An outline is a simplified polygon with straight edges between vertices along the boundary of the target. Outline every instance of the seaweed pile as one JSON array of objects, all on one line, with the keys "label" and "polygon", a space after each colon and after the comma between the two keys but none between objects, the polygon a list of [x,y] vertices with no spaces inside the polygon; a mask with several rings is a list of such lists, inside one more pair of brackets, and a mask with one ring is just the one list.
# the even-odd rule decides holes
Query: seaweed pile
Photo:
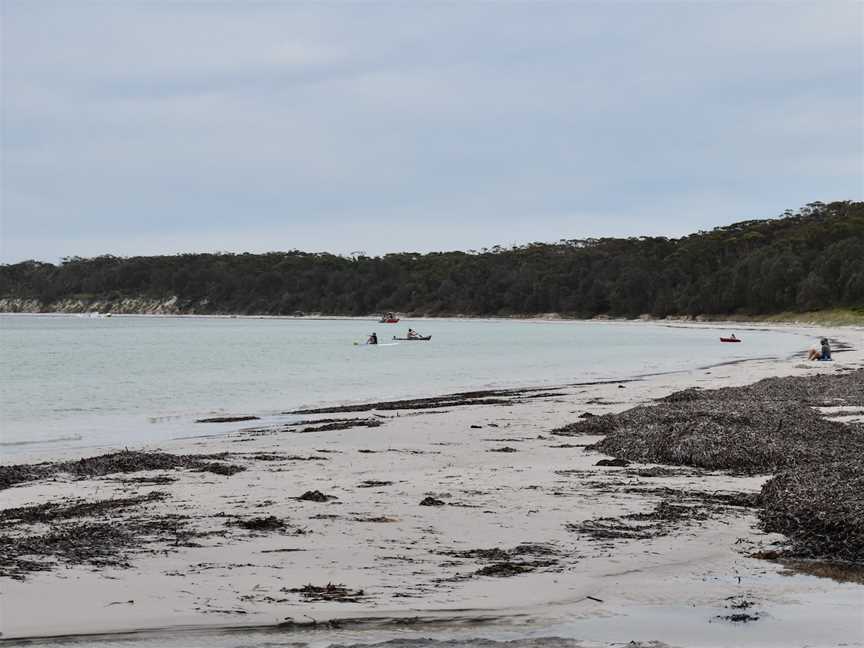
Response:
[{"label": "seaweed pile", "polygon": [[[60,563],[70,565],[87,564],[99,567],[110,566],[129,567],[128,555],[153,542],[169,543],[175,546],[186,545],[194,534],[189,531],[187,517],[174,515],[132,516],[125,517],[118,515],[123,510],[163,500],[167,497],[164,493],[154,492],[149,495],[87,502],[79,500],[8,509],[1,511],[0,522],[4,532],[0,536],[0,576],[23,580],[29,572],[50,570]],[[43,533],[34,525],[50,524]]]},{"label": "seaweed pile", "polygon": [[[761,492],[759,518],[763,530],[785,534],[790,542],[783,556],[864,562],[864,426],[831,421],[821,416],[814,407],[864,405],[864,368],[844,373],[766,379],[748,386],[710,390],[689,389],[673,393],[653,406],[640,406],[621,413],[586,418],[552,432],[561,436],[607,435],[587,448],[632,461],[691,466],[753,474],[780,473],[765,483]],[[596,530],[605,534],[608,528]]]},{"label": "seaweed pile", "polygon": [[766,379],[749,386],[711,390],[689,389],[671,394],[656,405],[636,407],[621,413],[586,418],[552,432],[561,436],[605,435],[604,440],[587,447],[625,460],[731,470],[748,473],[769,473],[803,464],[832,462],[864,452],[864,435],[859,427],[846,425],[823,418],[811,405],[837,404],[852,405],[864,402],[864,369],[846,374]]},{"label": "seaweed pile", "polygon": [[758,515],[765,531],[782,533],[790,537],[791,543],[788,554],[798,557],[818,559],[837,559],[864,563],[864,458],[860,454],[843,461],[803,466],[776,475],[762,487],[763,508]]},{"label": "seaweed pile", "polygon": [[119,473],[128,473],[153,470],[169,470],[183,468],[229,475],[245,470],[242,466],[210,461],[214,456],[200,455],[177,455],[161,452],[123,451],[85,458],[76,461],[54,462],[0,466],[0,490],[8,488],[20,483],[55,477],[65,473],[75,478],[94,478]]}]

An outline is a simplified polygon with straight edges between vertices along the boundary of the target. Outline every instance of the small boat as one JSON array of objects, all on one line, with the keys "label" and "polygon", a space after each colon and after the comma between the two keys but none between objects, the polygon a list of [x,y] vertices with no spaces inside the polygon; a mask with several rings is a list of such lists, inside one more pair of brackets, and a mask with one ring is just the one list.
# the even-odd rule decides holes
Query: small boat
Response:
[{"label": "small boat", "polygon": [[733,336],[731,337],[721,337],[720,340],[721,342],[730,343],[736,343],[741,342],[741,339]]},{"label": "small boat", "polygon": [[383,318],[379,320],[379,323],[385,323],[392,324],[397,323],[400,321],[398,317],[394,317],[392,318]]},{"label": "small boat", "polygon": [[394,336],[392,340],[407,341],[427,341],[431,340],[431,335],[427,336],[407,337],[398,337]]}]

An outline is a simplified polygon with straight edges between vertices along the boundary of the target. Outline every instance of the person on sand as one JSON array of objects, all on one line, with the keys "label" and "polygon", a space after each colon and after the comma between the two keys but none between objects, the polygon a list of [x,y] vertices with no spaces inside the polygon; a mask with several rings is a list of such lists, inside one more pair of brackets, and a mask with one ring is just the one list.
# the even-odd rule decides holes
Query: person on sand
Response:
[{"label": "person on sand", "polygon": [[831,360],[831,352],[830,345],[827,338],[822,338],[819,343],[819,345],[813,345],[808,352],[808,360],[812,361],[827,360]]},{"label": "person on sand", "polygon": [[822,338],[821,343],[821,352],[819,360],[824,361],[828,361],[832,360],[831,353],[831,349],[829,341],[827,338]]},{"label": "person on sand", "polygon": [[377,335],[374,331],[369,337],[367,341],[367,344],[374,345],[378,345],[378,340]]}]

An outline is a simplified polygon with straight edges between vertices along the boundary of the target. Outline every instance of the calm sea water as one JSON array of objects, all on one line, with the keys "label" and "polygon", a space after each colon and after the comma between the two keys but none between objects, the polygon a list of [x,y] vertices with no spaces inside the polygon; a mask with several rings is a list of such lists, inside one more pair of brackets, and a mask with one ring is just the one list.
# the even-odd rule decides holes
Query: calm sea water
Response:
[{"label": "calm sea water", "polygon": [[[0,320],[0,454],[8,455],[82,446],[120,446],[163,441],[181,436],[225,432],[226,425],[194,425],[195,418],[228,414],[279,417],[278,413],[303,406],[440,394],[459,390],[505,386],[539,385],[621,378],[647,373],[679,370],[756,356],[787,357],[810,341],[787,332],[738,330],[742,344],[719,344],[719,330],[677,328],[643,323],[535,322],[472,320],[404,321],[397,325],[382,325],[370,320],[120,317],[93,319],[76,316],[1,315]],[[384,343],[410,326],[433,337],[431,342],[406,342],[375,347],[359,345],[373,329]]]}]

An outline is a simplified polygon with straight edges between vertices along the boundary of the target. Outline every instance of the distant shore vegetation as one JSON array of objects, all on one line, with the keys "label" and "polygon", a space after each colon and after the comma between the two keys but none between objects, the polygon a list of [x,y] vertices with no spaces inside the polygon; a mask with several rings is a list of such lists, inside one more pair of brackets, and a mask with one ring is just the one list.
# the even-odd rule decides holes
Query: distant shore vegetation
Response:
[{"label": "distant shore vegetation", "polygon": [[864,311],[864,202],[813,203],[775,219],[745,221],[676,239],[663,237],[602,238],[541,243],[464,252],[397,253],[376,257],[301,252],[182,254],[172,256],[67,258],[59,264],[30,261],[0,266],[0,306],[3,310],[80,311],[96,306],[102,311],[285,315],[310,314],[359,316],[387,311],[419,316],[521,316],[550,313],[574,317],[702,316],[794,318],[796,313],[836,311],[856,320]]}]

